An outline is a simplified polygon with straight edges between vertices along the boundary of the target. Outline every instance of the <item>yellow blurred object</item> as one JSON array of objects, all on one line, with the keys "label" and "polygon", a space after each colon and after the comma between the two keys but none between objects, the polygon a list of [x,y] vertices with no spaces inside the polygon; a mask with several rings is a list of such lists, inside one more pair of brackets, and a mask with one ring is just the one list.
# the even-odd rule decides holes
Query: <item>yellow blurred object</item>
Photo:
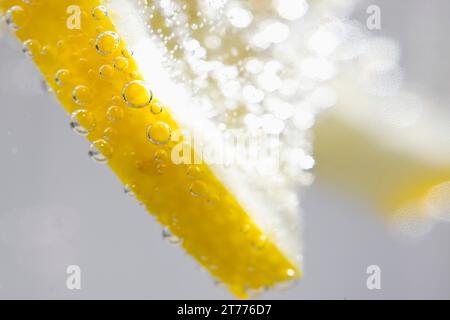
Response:
[{"label": "yellow blurred object", "polygon": [[[441,116],[439,110],[434,109],[430,103],[426,104],[428,115],[408,125],[397,125],[403,116],[410,117],[408,113],[400,114],[396,117],[385,118],[380,112],[385,101],[392,107],[388,99],[377,101],[369,101],[367,96],[359,95],[351,89],[341,89],[344,93],[340,97],[351,97],[340,102],[338,106],[323,114],[319,118],[315,127],[315,154],[317,161],[317,177],[325,183],[370,201],[383,211],[389,219],[398,215],[419,215],[432,217],[434,213],[427,209],[433,189],[450,181],[450,140],[444,134],[449,130],[445,126],[445,114]],[[439,130],[439,125],[443,122],[443,130]]]},{"label": "yellow blurred object", "polygon": [[69,2],[57,0],[2,0],[0,6],[8,24],[23,44],[24,52],[31,56],[60,101],[71,117],[71,125],[75,132],[85,136],[92,142],[88,153],[96,162],[107,163],[127,188],[166,228],[166,235],[178,243],[216,278],[221,281],[238,297],[248,297],[248,292],[273,287],[276,283],[293,280],[300,276],[299,267],[257,224],[236,198],[204,162],[196,165],[175,164],[170,160],[173,143],[171,135],[181,127],[170,112],[170,108],[157,99],[158,92],[153,93],[140,72],[139,67],[118,30],[111,19],[112,14],[120,16],[121,12],[110,12],[97,0],[74,0]]}]

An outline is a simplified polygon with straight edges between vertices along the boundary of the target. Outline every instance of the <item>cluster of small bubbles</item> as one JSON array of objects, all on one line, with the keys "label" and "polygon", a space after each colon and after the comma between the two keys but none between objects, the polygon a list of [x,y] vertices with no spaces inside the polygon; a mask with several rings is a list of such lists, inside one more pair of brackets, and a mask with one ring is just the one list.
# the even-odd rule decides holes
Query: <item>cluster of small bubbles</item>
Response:
[{"label": "cluster of small bubbles", "polygon": [[106,8],[103,6],[98,6],[94,8],[93,8],[91,13],[92,17],[98,20],[101,20],[107,17],[108,16],[108,12]]},{"label": "cluster of small bubbles", "polygon": [[153,98],[153,94],[148,85],[143,81],[139,80],[135,80],[130,82],[125,85],[122,91],[122,96],[127,105],[133,108],[142,108],[147,106],[151,103]]},{"label": "cluster of small bubbles", "polygon": [[[281,147],[279,175],[265,175],[266,168],[248,169],[236,164],[237,168],[256,189],[266,190],[264,196],[276,203],[284,202],[279,211],[291,213],[298,211],[298,202],[292,200],[296,193],[291,186],[308,186],[314,178],[310,170],[316,165],[312,153],[311,129],[318,113],[337,104],[340,92],[334,81],[338,71],[357,67],[363,83],[373,91],[393,94],[401,86],[397,76],[398,67],[396,50],[382,41],[369,41],[364,29],[350,22],[350,10],[341,10],[344,6],[335,1],[326,2],[310,10],[307,0],[283,0],[242,2],[217,0],[223,3],[216,8],[211,5],[198,6],[197,12],[191,12],[185,2],[169,1],[143,7],[143,11],[149,18],[148,28],[153,39],[166,58],[163,62],[175,81],[191,92],[201,103],[191,106],[200,109],[214,123],[225,123],[227,128],[241,128],[247,130],[259,130],[277,136]],[[196,166],[188,167],[188,175],[192,183],[202,182],[194,174]],[[264,237],[252,244],[257,248],[265,244]],[[308,26],[308,32],[297,32],[300,25]],[[241,229],[244,234],[253,232],[249,225]],[[267,185],[277,185],[277,193],[267,189]],[[354,1],[346,1],[345,7],[353,7]],[[285,271],[289,277],[297,271],[289,269]],[[288,219],[293,225],[298,223],[293,219]],[[391,88],[378,84],[389,83]],[[188,111],[197,112],[196,108]]]},{"label": "cluster of small bubbles", "polygon": [[120,41],[120,39],[117,33],[111,31],[107,31],[98,35],[95,41],[95,45],[97,52],[98,52],[103,55],[108,55],[112,53],[118,48]]},{"label": "cluster of small bubbles", "polygon": [[5,18],[5,20],[10,29],[17,31],[20,27],[18,24],[17,20],[17,16],[21,15],[24,11],[22,7],[18,6],[14,6],[12,7],[6,11]]},{"label": "cluster of small bubbles", "polygon": [[82,109],[76,111],[71,114],[70,119],[70,126],[75,133],[85,136],[86,135],[93,131],[96,126],[96,123],[95,118],[91,112],[87,110]]},{"label": "cluster of small bubbles", "polygon": [[171,130],[170,126],[166,123],[161,121],[157,121],[149,126],[147,129],[147,136],[150,141],[154,144],[158,145],[162,145],[168,143],[171,137]]},{"label": "cluster of small bubbles", "polygon": [[107,163],[108,161],[112,156],[112,149],[109,143],[105,140],[101,139],[102,140],[97,140],[92,143],[89,148],[88,154],[90,158],[99,163]]},{"label": "cluster of small bubbles", "polygon": [[61,87],[68,83],[71,75],[69,70],[65,69],[59,69],[55,74],[54,78],[57,85]]},{"label": "cluster of small bubbles", "polygon": [[181,243],[181,239],[171,233],[169,229],[166,227],[164,227],[162,231],[162,236],[164,240],[168,242],[168,243],[173,245],[177,245]]}]

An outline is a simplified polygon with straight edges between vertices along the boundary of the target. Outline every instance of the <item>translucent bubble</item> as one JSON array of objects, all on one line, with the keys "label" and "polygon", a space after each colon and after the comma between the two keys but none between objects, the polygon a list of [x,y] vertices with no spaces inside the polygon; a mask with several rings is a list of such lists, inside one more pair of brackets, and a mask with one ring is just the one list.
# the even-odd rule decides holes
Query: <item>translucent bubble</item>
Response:
[{"label": "translucent bubble", "polygon": [[30,39],[25,41],[24,42],[22,48],[23,53],[29,56],[33,56],[41,50],[41,46],[38,41]]},{"label": "translucent bubble", "polygon": [[147,136],[150,141],[155,144],[160,145],[165,144],[170,141],[171,135],[171,130],[169,126],[165,122],[159,121],[151,125],[147,128]]},{"label": "translucent bubble", "polygon": [[244,234],[248,234],[251,229],[251,228],[250,224],[246,224],[241,227],[241,232]]},{"label": "translucent bubble", "polygon": [[86,110],[79,110],[72,113],[70,119],[70,125],[74,132],[75,132],[80,135],[84,136],[90,133],[95,128],[96,124],[95,118],[94,117],[92,113]]},{"label": "translucent bubble", "polygon": [[164,240],[173,245],[176,245],[181,243],[181,239],[171,233],[169,229],[166,226],[162,231],[162,236]]},{"label": "translucent bubble", "polygon": [[117,130],[111,127],[109,127],[105,129],[103,133],[103,138],[108,141],[115,140],[113,139],[117,138],[118,134]]},{"label": "translucent bubble", "polygon": [[192,196],[197,197],[206,196],[207,194],[207,187],[205,183],[201,181],[194,181],[190,186],[189,191]]},{"label": "translucent bubble", "polygon": [[261,235],[255,239],[252,243],[252,245],[255,249],[260,250],[262,250],[266,245],[268,240],[266,235]]},{"label": "translucent bubble", "polygon": [[106,115],[108,120],[112,122],[116,122],[122,119],[123,119],[125,113],[123,108],[119,106],[114,105],[110,107],[109,107]]},{"label": "translucent bubble", "polygon": [[118,47],[120,42],[120,39],[117,33],[111,31],[107,31],[98,35],[96,41],[95,45],[98,52],[103,55],[108,55],[115,51]]},{"label": "translucent bubble", "polygon": [[6,11],[5,18],[6,22],[9,27],[10,28],[15,31],[19,29],[20,28],[19,23],[20,17],[23,16],[23,12],[24,12],[23,8],[19,6],[14,6],[12,7]]},{"label": "translucent bubble", "polygon": [[164,162],[168,161],[169,157],[167,152],[163,149],[160,149],[155,152],[154,157],[155,160],[160,162]]},{"label": "translucent bubble", "polygon": [[99,69],[99,73],[101,77],[107,79],[107,78],[111,78],[114,72],[114,70],[112,66],[110,65],[102,65]]},{"label": "translucent bubble", "polygon": [[70,78],[70,72],[66,69],[61,69],[57,71],[54,78],[56,83],[58,86],[62,86],[68,83]]},{"label": "translucent bubble", "polygon": [[75,102],[79,105],[83,106],[89,104],[91,101],[91,94],[90,90],[87,86],[81,85],[75,87],[72,93],[72,96]]},{"label": "translucent bubble", "polygon": [[118,57],[114,60],[113,64],[115,69],[119,71],[123,71],[127,69],[128,67],[128,60],[126,58],[122,57]]},{"label": "translucent bubble", "polygon": [[127,196],[134,197],[135,195],[134,191],[133,190],[135,189],[135,185],[131,184],[126,184],[124,187],[124,192]]},{"label": "translucent bubble", "polygon": [[139,80],[135,80],[126,84],[123,89],[122,94],[123,97],[128,106],[135,108],[141,108],[145,107],[151,103],[153,96],[152,92],[148,86],[144,81]]},{"label": "translucent bubble", "polygon": [[112,149],[108,142],[102,139],[100,140],[95,141],[90,145],[88,155],[89,153],[90,158],[99,163],[107,163],[110,158],[111,158],[112,154]]},{"label": "translucent bubble", "polygon": [[151,113],[156,114],[154,115],[162,113],[163,109],[163,107],[161,103],[157,102],[151,104],[150,109]]},{"label": "translucent bubble", "polygon": [[101,20],[108,16],[108,12],[106,8],[103,6],[98,6],[94,8],[93,9],[91,13],[94,18],[98,20]]},{"label": "translucent bubble", "polygon": [[193,179],[197,179],[201,178],[202,172],[200,167],[195,165],[190,165],[187,170],[187,174],[189,178]]},{"label": "translucent bubble", "polygon": [[132,50],[126,47],[122,49],[122,55],[126,58],[128,59],[132,57],[134,54]]}]

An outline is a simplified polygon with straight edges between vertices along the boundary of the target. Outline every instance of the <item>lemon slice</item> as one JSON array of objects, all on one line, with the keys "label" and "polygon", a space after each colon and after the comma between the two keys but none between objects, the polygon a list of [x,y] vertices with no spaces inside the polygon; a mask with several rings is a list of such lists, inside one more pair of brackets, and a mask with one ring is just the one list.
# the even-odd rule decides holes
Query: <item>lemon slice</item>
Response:
[{"label": "lemon slice", "polygon": [[186,143],[185,130],[195,130],[194,126],[208,127],[211,132],[218,132],[214,126],[183,110],[183,102],[190,104],[189,97],[172,82],[161,64],[162,57],[146,33],[144,22],[140,20],[137,7],[130,1],[75,0],[70,2],[49,0],[1,0],[0,5],[7,23],[23,44],[23,52],[31,56],[70,117],[70,124],[74,131],[90,140],[89,156],[95,161],[108,164],[130,192],[165,226],[164,235],[172,241],[178,243],[216,278],[225,284],[236,296],[246,298],[249,292],[272,287],[278,283],[297,279],[301,275],[297,222],[293,216],[280,216],[280,205],[267,200],[262,192],[253,189],[251,182],[241,178],[239,172],[222,168],[214,168],[201,161],[190,163],[174,163],[173,150],[181,143],[196,155],[195,146]]},{"label": "lemon slice", "polygon": [[[387,219],[400,227],[399,231],[409,236],[421,236],[422,232],[406,226],[414,222],[419,227],[435,219],[448,220],[448,184],[450,180],[450,143],[447,111],[437,106],[432,102],[405,89],[401,91],[394,97],[371,97],[355,92],[355,83],[342,81],[340,97],[345,97],[337,107],[320,117],[315,128],[316,140],[316,156],[318,160],[317,175],[323,181],[341,189],[345,189],[376,205],[385,215]],[[417,117],[417,112],[424,112],[422,117]]]}]

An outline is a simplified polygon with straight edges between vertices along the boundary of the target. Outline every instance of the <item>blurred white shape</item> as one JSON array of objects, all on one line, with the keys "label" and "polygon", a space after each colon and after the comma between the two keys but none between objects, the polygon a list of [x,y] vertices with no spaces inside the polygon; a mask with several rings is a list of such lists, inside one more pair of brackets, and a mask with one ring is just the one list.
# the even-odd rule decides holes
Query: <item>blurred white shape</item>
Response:
[{"label": "blurred white shape", "polygon": [[389,99],[386,103],[381,106],[380,110],[380,114],[382,121],[392,126],[400,128],[405,128],[413,126],[419,119],[421,114],[423,110],[423,104],[417,96],[410,94],[406,95],[399,95],[392,99]]},{"label": "blurred white shape", "polygon": [[238,6],[233,6],[228,9],[227,13],[227,17],[229,21],[234,27],[242,29],[248,27],[251,23],[253,19],[253,15],[250,11],[245,9]]},{"label": "blurred white shape", "polygon": [[426,214],[423,209],[423,205],[420,203],[411,203],[399,209],[395,212],[390,225],[392,230],[400,239],[408,241],[414,241],[421,240],[430,233],[434,225],[434,220],[429,218],[431,217]]},{"label": "blurred white shape", "polygon": [[304,0],[274,0],[275,7],[279,15],[283,18],[289,20],[295,20],[300,18],[304,16],[308,10],[309,7],[307,2]]},{"label": "blurred white shape", "polygon": [[434,187],[427,196],[426,205],[427,212],[431,215],[437,219],[445,221],[450,222],[450,180]]},{"label": "blurred white shape", "polygon": [[314,79],[325,81],[331,79],[335,75],[336,71],[334,64],[330,61],[326,59],[322,58],[309,58],[304,60],[301,64],[301,71],[303,75],[309,78]]}]

